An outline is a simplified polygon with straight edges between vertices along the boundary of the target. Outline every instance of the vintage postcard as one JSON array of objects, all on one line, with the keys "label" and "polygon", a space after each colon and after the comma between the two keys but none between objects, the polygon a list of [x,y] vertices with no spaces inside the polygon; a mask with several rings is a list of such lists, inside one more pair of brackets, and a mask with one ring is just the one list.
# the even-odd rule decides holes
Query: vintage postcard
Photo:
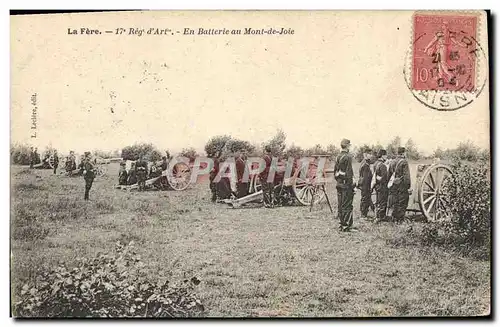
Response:
[{"label": "vintage postcard", "polygon": [[13,317],[123,317],[154,318],[217,317],[483,317],[491,315],[491,218],[489,14],[484,11],[442,11],[137,11],[11,15],[11,154],[10,158],[11,194],[11,311]]}]

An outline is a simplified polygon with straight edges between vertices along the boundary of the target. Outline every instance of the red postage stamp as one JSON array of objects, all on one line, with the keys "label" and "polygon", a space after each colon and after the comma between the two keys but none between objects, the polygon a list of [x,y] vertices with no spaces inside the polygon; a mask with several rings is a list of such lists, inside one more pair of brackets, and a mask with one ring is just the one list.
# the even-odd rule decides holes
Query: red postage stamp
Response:
[{"label": "red postage stamp", "polygon": [[476,89],[476,80],[477,64],[476,60],[478,49],[476,40],[478,21],[478,17],[474,15],[458,14],[448,14],[416,13],[413,19],[413,42],[412,65],[412,77],[411,81],[412,89],[418,91],[449,91],[472,92]]}]

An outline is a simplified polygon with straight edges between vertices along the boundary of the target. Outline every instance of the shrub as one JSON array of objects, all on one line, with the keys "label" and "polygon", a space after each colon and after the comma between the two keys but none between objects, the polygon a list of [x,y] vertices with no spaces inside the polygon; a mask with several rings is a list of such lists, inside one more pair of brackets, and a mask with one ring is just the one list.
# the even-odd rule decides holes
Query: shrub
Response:
[{"label": "shrub", "polygon": [[10,149],[11,159],[11,163],[21,165],[29,165],[30,163],[30,156],[31,150],[29,145],[23,144],[13,144]]},{"label": "shrub", "polygon": [[453,166],[453,175],[447,179],[443,186],[445,194],[445,202],[449,204],[451,217],[450,227],[454,233],[458,235],[465,243],[475,246],[489,245],[490,228],[491,220],[491,192],[490,169],[487,163],[483,162],[476,164],[464,164],[457,160]]},{"label": "shrub", "polygon": [[197,153],[195,149],[191,147],[189,148],[183,148],[180,153],[179,155],[183,157],[189,158],[190,162],[194,162],[197,156]]},{"label": "shrub", "polygon": [[121,156],[123,160],[138,160],[140,155],[143,155],[145,160],[152,161],[156,161],[161,160],[162,156],[163,156],[161,152],[150,143],[143,143],[139,144],[136,144],[129,146],[124,147],[121,152]]},{"label": "shrub", "polygon": [[38,272],[33,281],[24,284],[16,289],[17,300],[14,304],[14,315],[22,317],[189,317],[200,316],[204,314],[204,308],[200,301],[193,293],[193,288],[201,282],[195,277],[185,281],[180,285],[171,285],[167,282],[152,282],[146,278],[144,266],[139,256],[135,252],[131,241],[127,246],[117,241],[115,254],[102,254],[90,259],[84,258],[79,260],[77,267],[71,269],[63,264],[42,272]]}]

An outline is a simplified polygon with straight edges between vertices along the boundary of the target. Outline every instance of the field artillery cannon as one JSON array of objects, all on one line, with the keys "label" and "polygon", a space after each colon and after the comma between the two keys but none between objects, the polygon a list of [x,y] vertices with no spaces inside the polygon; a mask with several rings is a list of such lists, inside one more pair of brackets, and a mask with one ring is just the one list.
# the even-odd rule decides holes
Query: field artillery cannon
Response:
[{"label": "field artillery cannon", "polygon": [[[301,166],[294,166],[289,177],[285,177],[285,173],[286,167],[284,163],[278,163],[277,171],[275,176],[274,185],[274,197],[275,205],[289,205],[295,203],[304,206],[311,206],[320,202],[326,197],[328,199],[325,189],[326,179],[326,175],[324,171],[319,173],[322,178],[318,178],[318,164],[317,159],[323,157],[330,157],[330,155],[314,155],[309,158],[309,163],[306,170],[300,169]],[[238,208],[243,205],[251,202],[260,201],[263,197],[260,178],[256,174],[250,176],[248,195],[244,197],[227,199],[223,201],[234,208]]]},{"label": "field artillery cannon", "polygon": [[[152,165],[148,165],[149,176],[153,176],[146,180],[145,183],[146,187],[156,187],[162,189],[172,189],[176,191],[182,191],[186,189],[190,186],[191,182],[192,166],[183,162],[176,162],[172,168],[168,167],[164,171],[156,171],[162,168],[157,168],[157,163],[152,163]],[[139,189],[138,182],[130,185],[118,185],[114,188],[118,189],[130,191]],[[129,168],[128,173],[129,171],[134,168]]]},{"label": "field artillery cannon", "polygon": [[412,186],[412,193],[409,200],[408,211],[420,213],[429,221],[436,221],[447,218],[449,214],[449,209],[450,203],[447,203],[446,195],[446,191],[444,188],[445,182],[452,174],[452,169],[448,165],[436,162],[431,164],[418,164],[416,167],[416,177]]}]

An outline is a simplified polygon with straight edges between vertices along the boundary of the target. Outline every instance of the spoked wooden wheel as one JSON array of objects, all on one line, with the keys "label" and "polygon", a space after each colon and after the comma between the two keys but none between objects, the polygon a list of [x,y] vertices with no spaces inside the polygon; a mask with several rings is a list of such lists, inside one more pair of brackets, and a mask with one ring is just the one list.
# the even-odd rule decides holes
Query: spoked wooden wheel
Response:
[{"label": "spoked wooden wheel", "polygon": [[[292,183],[292,187],[296,198],[299,203],[305,206],[310,206],[314,197],[314,205],[320,202],[324,199],[325,195],[323,187],[320,187],[321,183],[325,183],[324,181],[320,181],[316,175],[317,171],[317,163],[311,163],[308,170],[306,174],[301,174],[301,170],[297,169],[294,174]],[[325,178],[325,173],[323,172],[321,177]]]},{"label": "spoked wooden wheel", "polygon": [[262,188],[261,182],[259,177],[258,175],[254,175],[250,180],[249,191],[248,195],[249,194],[255,193],[261,190]]},{"label": "spoked wooden wheel", "polygon": [[430,221],[436,221],[447,217],[449,204],[446,201],[445,197],[446,193],[443,189],[444,182],[452,175],[452,171],[446,165],[436,164],[427,168],[421,180],[418,192],[419,192],[418,197],[420,208],[425,217]]},{"label": "spoked wooden wheel", "polygon": [[96,175],[99,176],[105,176],[106,174],[106,168],[105,168],[101,166],[100,166],[98,167],[97,167],[95,171],[96,171]]},{"label": "spoked wooden wheel", "polygon": [[48,159],[47,162],[47,163],[51,169],[53,169],[55,164],[55,161],[54,156],[55,155],[51,154]]},{"label": "spoked wooden wheel", "polygon": [[187,164],[182,162],[177,162],[171,170],[171,174],[168,175],[168,182],[171,188],[177,191],[181,191],[186,189],[190,185],[191,173],[191,169]]}]

